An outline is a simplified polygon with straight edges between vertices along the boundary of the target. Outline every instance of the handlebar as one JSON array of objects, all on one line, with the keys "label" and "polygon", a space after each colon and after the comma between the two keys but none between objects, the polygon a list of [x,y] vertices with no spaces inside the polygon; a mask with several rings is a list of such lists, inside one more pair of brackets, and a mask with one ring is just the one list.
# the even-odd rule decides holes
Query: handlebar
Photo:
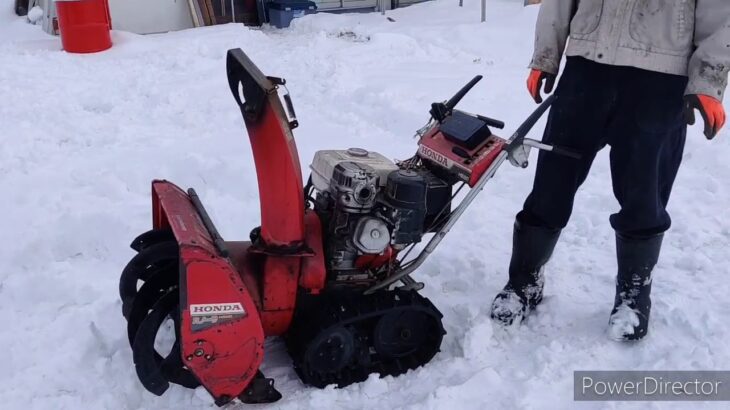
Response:
[{"label": "handlebar", "polygon": [[449,111],[454,109],[455,107],[463,98],[483,77],[482,75],[477,75],[471,80],[444,104]]}]

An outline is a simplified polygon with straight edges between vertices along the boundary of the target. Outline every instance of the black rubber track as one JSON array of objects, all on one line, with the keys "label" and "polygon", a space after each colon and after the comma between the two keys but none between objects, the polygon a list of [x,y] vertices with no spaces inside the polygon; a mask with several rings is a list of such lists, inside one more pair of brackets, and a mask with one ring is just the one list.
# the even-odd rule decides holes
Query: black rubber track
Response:
[{"label": "black rubber track", "polygon": [[[438,353],[445,332],[441,321],[442,315],[429,300],[414,291],[384,290],[368,296],[354,290],[329,290],[321,296],[300,295],[293,323],[285,339],[297,373],[304,383],[321,388],[333,384],[342,387],[366,380],[370,373],[378,373],[382,376],[396,376],[426,364]],[[415,317],[420,324],[411,324]],[[377,326],[383,320],[385,325]]]}]

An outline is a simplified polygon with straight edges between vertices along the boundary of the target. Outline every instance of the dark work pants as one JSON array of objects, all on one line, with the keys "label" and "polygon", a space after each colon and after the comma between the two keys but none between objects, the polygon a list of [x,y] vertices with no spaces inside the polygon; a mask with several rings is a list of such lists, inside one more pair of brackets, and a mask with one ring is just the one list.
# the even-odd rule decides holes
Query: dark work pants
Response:
[{"label": "dark work pants", "polygon": [[569,57],[555,93],[557,97],[551,109],[543,139],[545,143],[571,148],[583,156],[578,160],[547,152],[540,152],[533,189],[517,219],[530,225],[558,229],[564,228],[570,218],[576,192],[587,176],[597,152],[606,145],[610,145],[610,162],[614,194],[622,209],[610,217],[611,226],[620,234],[637,237],[649,236],[666,231],[672,222],[665,208],[681,161],[686,135],[686,126],[682,115],[683,95],[687,82],[686,77],[653,72],[630,67],[619,67],[600,64],[578,57]]}]

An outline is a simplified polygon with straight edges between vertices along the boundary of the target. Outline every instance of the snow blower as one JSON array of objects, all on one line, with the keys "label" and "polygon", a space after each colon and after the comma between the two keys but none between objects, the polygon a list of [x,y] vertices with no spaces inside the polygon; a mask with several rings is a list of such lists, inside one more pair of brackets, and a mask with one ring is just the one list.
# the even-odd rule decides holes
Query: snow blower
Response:
[{"label": "snow blower", "polygon": [[[373,373],[396,376],[428,363],[438,352],[445,333],[438,308],[418,292],[425,286],[411,276],[434,250],[504,161],[526,168],[530,147],[573,154],[524,137],[553,101],[549,97],[508,140],[492,134],[490,128],[503,128],[503,122],[453,108],[482,77],[478,75],[448,101],[432,104],[429,123],[417,132],[419,150],[412,158],[395,163],[380,154],[360,148],[316,152],[308,181],[304,185],[292,130],[298,126],[290,94],[285,93],[283,105],[277,92],[286,80],[265,76],[239,48],[227,54],[227,78],[247,128],[257,172],[262,222],[250,234],[250,241],[226,241],[221,237],[194,190],[184,191],[168,181],[152,181],[152,229],[136,238],[130,245],[137,253],[121,273],[120,293],[137,375],[146,390],[161,396],[172,382],[192,389],[202,385],[220,406],[237,399],[245,403],[268,403],[282,398],[272,382],[258,370],[264,358],[264,338],[282,335],[296,372],[304,384],[319,387],[334,385],[341,387],[362,381]],[[172,322],[176,341],[168,353],[155,346],[159,329]],[[425,238],[430,238],[424,247],[416,246]]]}]

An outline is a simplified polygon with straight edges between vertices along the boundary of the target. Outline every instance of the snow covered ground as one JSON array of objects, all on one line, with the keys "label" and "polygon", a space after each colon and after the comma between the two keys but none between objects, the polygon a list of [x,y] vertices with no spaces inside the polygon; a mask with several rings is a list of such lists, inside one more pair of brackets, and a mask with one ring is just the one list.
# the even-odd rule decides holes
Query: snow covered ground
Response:
[{"label": "snow covered ground", "polygon": [[[12,0],[0,0],[0,310],[0,345],[4,351],[0,376],[0,409],[169,409],[214,407],[207,393],[174,387],[160,399],[146,392],[136,379],[117,294],[118,275],[132,254],[128,241],[150,227],[149,181],[157,177],[196,187],[225,238],[244,238],[259,219],[256,180],[246,133],[225,81],[224,58],[227,48],[242,47],[267,74],[287,77],[302,126],[295,133],[305,168],[317,149],[362,146],[395,158],[410,157],[415,147],[413,132],[425,122],[430,102],[448,97],[476,73],[486,78],[464,101],[462,108],[504,120],[512,130],[534,107],[523,87],[537,8],[523,8],[519,0],[488,0],[488,24],[479,24],[478,1],[441,0],[387,13],[393,22],[378,14],[318,15],[298,20],[290,30],[250,30],[235,24],[146,37],[114,31],[114,49],[96,55],[71,55],[60,51],[60,41],[12,14]],[[573,403],[572,371],[593,369],[730,370],[730,310],[728,276],[730,236],[730,131],[707,143],[698,126],[690,130],[685,157],[670,206],[675,225],[669,234],[656,272],[651,337],[637,345],[617,344],[604,333],[612,304],[615,269],[613,235],[607,216],[618,208],[611,192],[607,152],[602,153],[576,202],[575,213],[548,268],[546,299],[529,323],[508,333],[492,327],[486,309],[506,278],[513,218],[530,188],[533,171],[503,168],[417,276],[428,283],[425,292],[443,312],[447,333],[441,353],[427,366],[398,378],[373,379],[347,388],[319,390],[302,386],[291,369],[282,345],[273,340],[268,347],[265,374],[274,378],[285,399],[266,408],[296,409],[323,408],[487,409],[492,408],[689,408],[686,404]],[[690,407],[726,408],[727,404],[694,404]]]}]

